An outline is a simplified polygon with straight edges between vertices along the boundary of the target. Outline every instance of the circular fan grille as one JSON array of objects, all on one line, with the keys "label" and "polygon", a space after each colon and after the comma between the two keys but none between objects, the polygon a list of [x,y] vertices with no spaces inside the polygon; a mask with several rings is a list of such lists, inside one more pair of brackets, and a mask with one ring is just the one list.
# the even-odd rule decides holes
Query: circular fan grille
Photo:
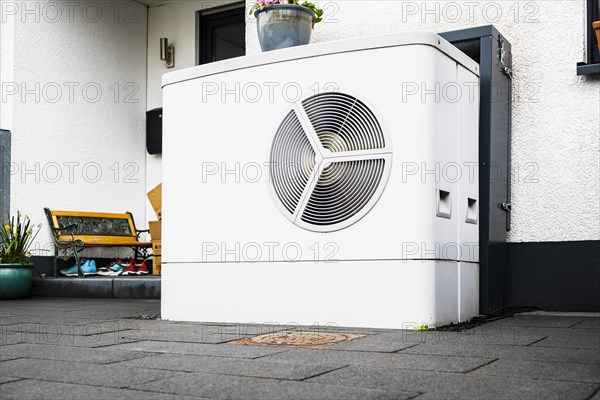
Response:
[{"label": "circular fan grille", "polygon": [[345,221],[356,214],[369,202],[379,185],[384,171],[385,161],[381,159],[367,160],[333,163],[324,169],[312,193],[301,217],[304,222],[316,225],[332,225]]},{"label": "circular fan grille", "polygon": [[271,157],[271,175],[273,184],[279,198],[287,210],[292,214],[296,208],[315,166],[315,153],[297,117],[294,112],[290,112],[284,119],[276,133],[272,146]]},{"label": "circular fan grille", "polygon": [[292,222],[306,229],[325,232],[342,229],[353,224],[368,213],[380,196],[387,181],[391,164],[391,144],[380,123],[370,108],[353,96],[338,92],[316,95],[296,104],[294,109],[286,115],[276,131],[270,154],[270,170],[272,187],[281,210]]},{"label": "circular fan grille", "polygon": [[322,146],[332,152],[354,151],[372,149],[381,149],[385,147],[385,142],[382,130],[374,115],[364,104],[354,97],[341,93],[330,93],[318,96],[313,96],[302,103],[311,124],[318,135]]}]

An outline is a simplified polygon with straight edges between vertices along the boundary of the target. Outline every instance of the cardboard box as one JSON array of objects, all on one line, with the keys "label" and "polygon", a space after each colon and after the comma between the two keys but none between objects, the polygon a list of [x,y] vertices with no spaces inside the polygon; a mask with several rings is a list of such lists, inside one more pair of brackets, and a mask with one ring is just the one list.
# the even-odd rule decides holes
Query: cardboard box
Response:
[{"label": "cardboard box", "polygon": [[147,196],[160,222],[162,218],[162,183],[147,193]]},{"label": "cardboard box", "polygon": [[161,240],[162,232],[162,227],[161,221],[150,221],[149,223],[148,221],[151,238],[151,240]]},{"label": "cardboard box", "polygon": [[153,256],[160,256],[161,254],[162,245],[161,244],[161,240],[152,240],[152,252]]},{"label": "cardboard box", "polygon": [[152,263],[152,275],[156,276],[160,276],[161,274],[161,256],[153,256]]}]

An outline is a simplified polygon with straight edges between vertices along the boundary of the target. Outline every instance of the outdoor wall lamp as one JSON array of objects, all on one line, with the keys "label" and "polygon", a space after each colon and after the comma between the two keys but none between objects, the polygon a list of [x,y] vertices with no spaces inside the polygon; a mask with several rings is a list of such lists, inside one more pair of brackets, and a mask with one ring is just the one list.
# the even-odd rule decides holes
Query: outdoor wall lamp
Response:
[{"label": "outdoor wall lamp", "polygon": [[168,38],[160,38],[160,54],[161,60],[166,61],[167,68],[174,68],[175,64],[175,49],[173,44],[169,45]]}]

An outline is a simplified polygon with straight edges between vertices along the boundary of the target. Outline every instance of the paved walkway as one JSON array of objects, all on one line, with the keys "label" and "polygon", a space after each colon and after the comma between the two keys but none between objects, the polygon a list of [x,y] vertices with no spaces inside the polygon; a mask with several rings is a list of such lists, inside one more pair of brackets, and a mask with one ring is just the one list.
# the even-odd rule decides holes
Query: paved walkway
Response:
[{"label": "paved walkway", "polygon": [[[159,313],[160,302],[154,300],[69,299],[30,299],[0,302],[0,399],[172,399],[201,398],[246,399],[511,399],[600,399],[600,318],[581,316],[521,315],[492,322],[461,333],[433,331],[393,331],[338,328],[335,332],[349,332],[367,335],[362,338],[314,349],[229,344],[225,342],[250,336],[290,329],[282,326],[181,323],[144,319]],[[321,332],[325,335],[333,333],[331,328]]]}]

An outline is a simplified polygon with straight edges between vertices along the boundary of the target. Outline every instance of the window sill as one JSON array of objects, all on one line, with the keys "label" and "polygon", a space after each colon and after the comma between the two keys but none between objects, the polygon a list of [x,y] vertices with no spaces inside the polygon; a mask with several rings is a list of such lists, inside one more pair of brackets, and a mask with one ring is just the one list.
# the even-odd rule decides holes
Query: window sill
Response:
[{"label": "window sill", "polygon": [[578,76],[585,75],[591,75],[600,74],[600,63],[590,64],[582,63],[578,63],[577,66],[577,74]]}]

